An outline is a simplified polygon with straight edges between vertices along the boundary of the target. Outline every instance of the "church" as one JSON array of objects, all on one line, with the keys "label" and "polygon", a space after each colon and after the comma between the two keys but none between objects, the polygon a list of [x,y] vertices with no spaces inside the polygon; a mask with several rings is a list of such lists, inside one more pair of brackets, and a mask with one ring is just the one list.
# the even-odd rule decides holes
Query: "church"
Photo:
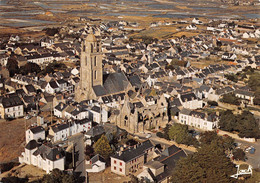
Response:
[{"label": "church", "polygon": [[103,73],[102,58],[101,45],[93,34],[91,32],[82,43],[80,66],[80,83],[76,89],[75,96],[76,101],[79,102],[86,100],[96,100],[100,101],[107,97],[114,98],[120,96],[122,97],[118,102],[118,106],[116,110],[119,113],[112,115],[109,121],[126,130],[132,133],[141,132],[148,129],[164,127],[168,122],[167,105],[167,101],[164,96],[150,97],[145,97],[138,91],[134,98],[129,99],[129,93],[135,93],[135,87],[131,83],[129,78],[122,72],[118,72],[106,74]]},{"label": "church", "polygon": [[132,88],[131,84],[126,76],[123,72],[104,74],[103,75],[102,59],[101,44],[96,38],[93,33],[90,33],[82,43],[80,62],[80,83],[76,89],[75,96],[76,101],[80,102],[80,101],[93,99],[97,100],[101,97],[111,95],[128,92],[127,91]]}]

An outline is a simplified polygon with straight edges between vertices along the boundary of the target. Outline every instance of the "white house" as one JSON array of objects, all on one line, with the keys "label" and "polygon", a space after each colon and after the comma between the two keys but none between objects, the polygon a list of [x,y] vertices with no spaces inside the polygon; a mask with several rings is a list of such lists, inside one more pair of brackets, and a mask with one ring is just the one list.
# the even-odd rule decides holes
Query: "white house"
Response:
[{"label": "white house", "polygon": [[204,23],[197,18],[194,18],[192,21],[192,23],[196,24],[200,24],[199,25]]},{"label": "white house", "polygon": [[0,101],[0,117],[4,119],[5,118],[14,118],[23,117],[24,115],[24,108],[22,100],[17,96],[12,96],[8,95],[7,97],[3,97]]},{"label": "white house", "polygon": [[32,140],[36,140],[36,141],[40,139],[43,140],[45,139],[45,131],[43,127],[41,126],[35,126],[37,127],[33,127],[27,130],[26,131],[26,143],[27,143]]},{"label": "white house", "polygon": [[193,24],[189,25],[185,28],[188,30],[197,30],[197,26]]},{"label": "white house", "polygon": [[235,90],[234,92],[235,96],[241,99],[246,103],[252,105],[254,104],[254,100],[255,96],[254,98],[254,93],[249,91],[243,90],[237,89],[239,90]]},{"label": "white house", "polygon": [[50,127],[49,133],[49,137],[48,138],[53,141],[53,142],[66,140],[69,136],[74,135],[81,132],[86,132],[90,130],[92,126],[92,124],[91,120],[87,119],[82,119],[84,120],[77,120],[70,123],[70,122],[68,123],[58,124],[54,126]]},{"label": "white house", "polygon": [[93,121],[98,123],[103,122],[107,122],[108,120],[108,111],[104,109],[104,106],[101,110],[101,107],[97,106],[93,106],[89,111],[89,118],[92,119],[93,119]]},{"label": "white house", "polygon": [[196,109],[204,107],[203,106],[203,101],[201,99],[197,98],[195,94],[193,93],[188,93],[186,94],[178,95],[178,99],[179,98],[181,103],[184,108],[192,109]]},{"label": "white house", "polygon": [[105,170],[106,164],[104,158],[98,154],[97,154],[88,161],[86,159],[86,172],[100,172],[104,170]]},{"label": "white house", "polygon": [[27,144],[25,148],[25,152],[22,152],[22,154],[19,158],[19,162],[21,163],[25,163],[31,165],[37,166],[39,168],[44,170],[48,173],[49,173],[54,169],[56,168],[60,170],[64,170],[65,166],[65,157],[60,149],[56,147],[52,147],[45,144],[40,145],[34,140],[30,140]]},{"label": "white house", "polygon": [[205,113],[194,111],[187,109],[183,108],[179,113],[179,123],[186,125],[187,125],[204,130],[210,131],[215,129],[218,125],[219,117],[215,114],[214,113],[209,115],[206,113]]}]

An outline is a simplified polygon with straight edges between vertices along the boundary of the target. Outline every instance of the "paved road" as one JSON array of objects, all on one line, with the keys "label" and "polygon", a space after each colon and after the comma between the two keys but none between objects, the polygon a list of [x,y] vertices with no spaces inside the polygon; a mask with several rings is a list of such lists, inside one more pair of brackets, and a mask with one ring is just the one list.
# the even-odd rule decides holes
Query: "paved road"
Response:
[{"label": "paved road", "polygon": [[[155,133],[152,133],[148,132],[152,135],[151,136],[149,139],[156,144],[161,144],[161,146],[165,146],[165,148],[169,147],[171,144],[170,140],[167,144],[166,142],[161,140],[161,139],[157,137]],[[138,133],[139,134],[134,134],[137,135],[139,138],[144,139],[148,139],[146,138],[147,134],[146,132],[146,134]],[[194,153],[194,152],[187,149],[185,149],[181,148],[187,153],[185,154],[190,154]]]},{"label": "paved road", "polygon": [[250,164],[254,168],[260,168],[260,140],[256,141],[258,142],[252,143],[239,140],[235,140],[236,141],[234,142],[241,143],[240,148],[244,150],[244,148],[250,146],[254,146],[256,150],[254,154],[246,153],[246,157],[249,159],[246,162]]},{"label": "paved road", "polygon": [[83,139],[84,138],[83,134],[80,133],[70,137],[69,140],[71,142],[73,142],[74,146],[74,153],[75,165],[75,169],[74,171],[76,175],[79,180],[78,182],[85,182],[86,178],[85,158],[84,152],[85,148],[85,147]]}]

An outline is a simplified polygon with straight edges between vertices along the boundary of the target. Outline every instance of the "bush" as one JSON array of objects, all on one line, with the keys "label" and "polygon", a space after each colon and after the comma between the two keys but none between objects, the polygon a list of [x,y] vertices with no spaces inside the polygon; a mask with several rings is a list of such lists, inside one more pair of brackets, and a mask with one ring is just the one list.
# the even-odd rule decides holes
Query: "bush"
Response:
[{"label": "bush", "polygon": [[158,132],[157,131],[156,136],[160,138],[164,138],[164,134],[162,132]]},{"label": "bush", "polygon": [[239,98],[234,95],[236,94],[232,94],[228,93],[230,94],[224,94],[222,99],[219,101],[226,103],[235,105],[239,105],[240,103],[240,99]]},{"label": "bush", "polygon": [[8,163],[0,164],[0,169],[2,173],[10,170],[14,167],[18,165],[19,165],[19,163],[11,162]]},{"label": "bush", "polygon": [[211,106],[218,106],[218,103],[215,101],[208,101],[208,105]]}]

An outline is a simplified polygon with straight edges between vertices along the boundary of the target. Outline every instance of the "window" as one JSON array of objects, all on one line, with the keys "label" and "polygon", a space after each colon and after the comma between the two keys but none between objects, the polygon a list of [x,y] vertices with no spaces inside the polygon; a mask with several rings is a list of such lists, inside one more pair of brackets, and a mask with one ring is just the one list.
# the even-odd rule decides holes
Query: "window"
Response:
[{"label": "window", "polygon": [[122,172],[122,168],[120,168],[119,171]]},{"label": "window", "polygon": [[114,164],[116,164],[116,160],[114,160]]},{"label": "window", "polygon": [[94,79],[97,79],[97,71],[94,71]]},{"label": "window", "polygon": [[116,167],[114,167],[114,170],[116,170]]},{"label": "window", "polygon": [[96,55],[94,58],[94,66],[98,66],[97,65]]},{"label": "window", "polygon": [[122,166],[122,162],[120,162],[120,166]]}]

